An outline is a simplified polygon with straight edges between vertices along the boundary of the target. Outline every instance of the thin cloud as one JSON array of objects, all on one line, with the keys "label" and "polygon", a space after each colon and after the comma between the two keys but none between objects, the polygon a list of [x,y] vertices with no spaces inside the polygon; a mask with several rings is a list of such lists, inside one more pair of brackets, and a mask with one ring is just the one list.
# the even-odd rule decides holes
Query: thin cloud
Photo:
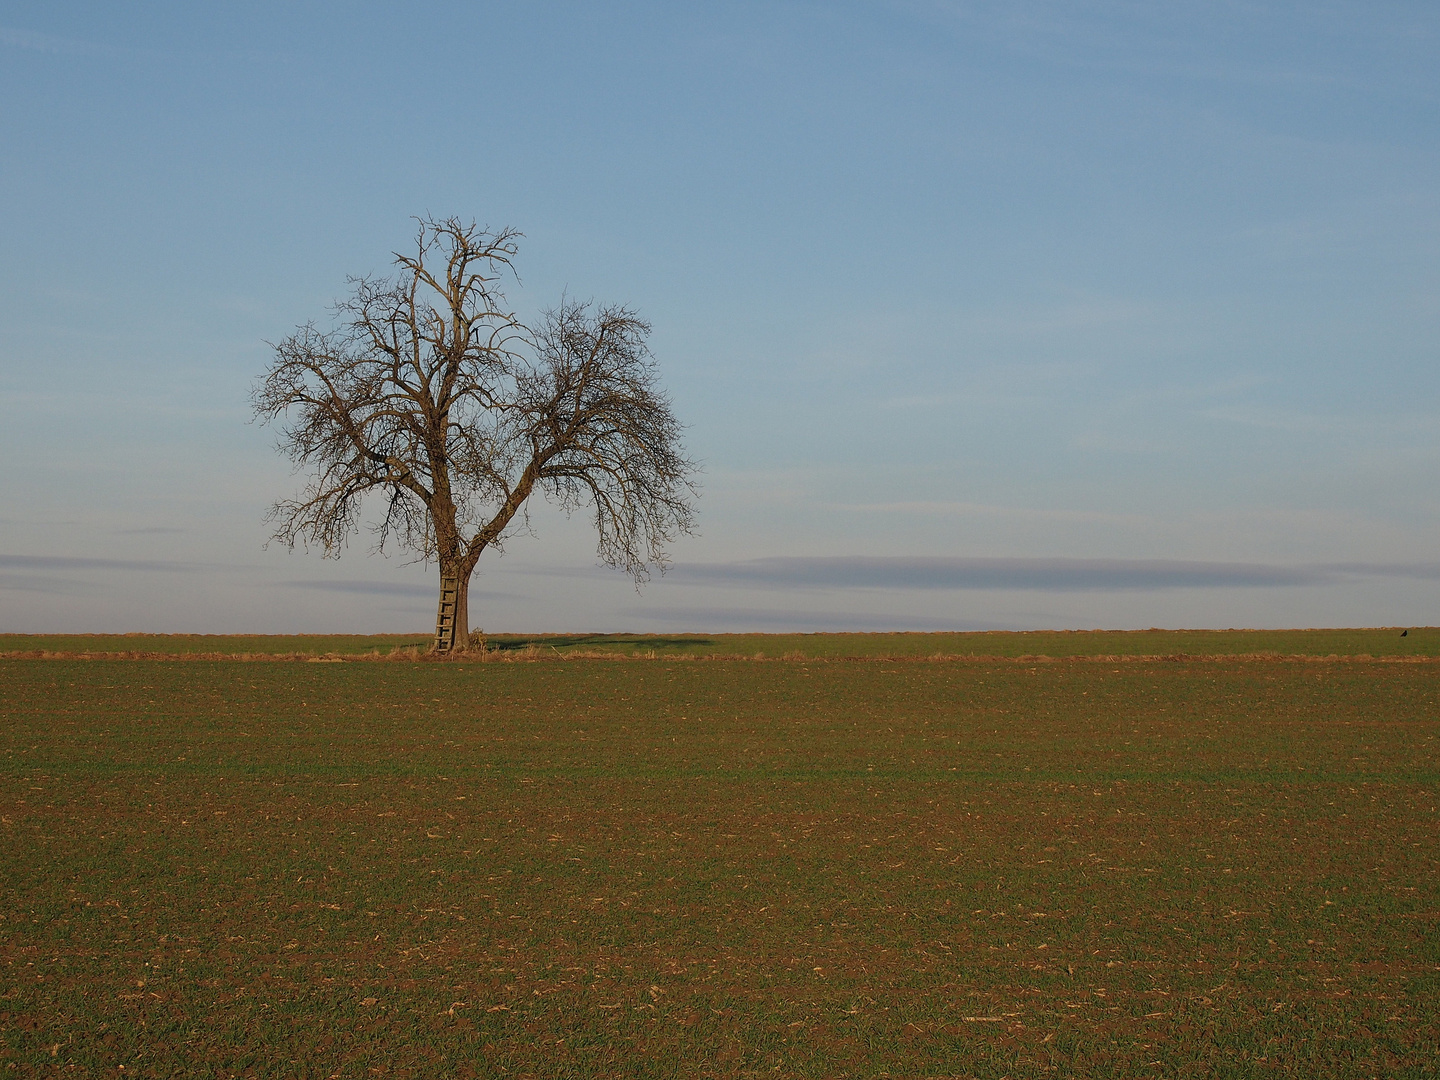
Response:
[{"label": "thin cloud", "polygon": [[[1149,76],[1166,76],[1226,85],[1269,87],[1280,86],[1311,87],[1356,85],[1336,67],[1309,70],[1274,59],[1262,61],[1231,56],[1222,61],[1195,56],[1192,43],[1213,34],[1213,21],[1168,11],[1162,6],[1128,3],[1082,6],[1051,3],[1020,5],[932,0],[917,9],[940,17],[939,24],[988,34],[1023,56],[1043,56],[1073,68]],[[1252,33],[1263,33],[1269,21],[1265,7],[1253,5],[1228,14],[1229,24],[1247,26]],[[1323,19],[1314,24],[1324,29]]]},{"label": "thin cloud", "polygon": [[117,51],[114,47],[92,42],[62,37],[11,27],[0,27],[0,44],[35,52],[59,55],[83,55],[112,54]]},{"label": "thin cloud", "polygon": [[408,583],[378,582],[359,580],[332,580],[314,581],[291,580],[274,583],[279,587],[363,595],[393,596],[434,599],[437,593],[435,588]]},{"label": "thin cloud", "polygon": [[[378,582],[362,580],[342,580],[299,581],[291,580],[274,583],[278,587],[344,593],[354,595],[387,596],[421,599],[431,602],[436,600],[438,586],[396,582]],[[482,599],[509,598],[512,594],[493,592],[481,592],[472,590],[469,595],[473,598]]]},{"label": "thin cloud", "polygon": [[1382,425],[1393,428],[1394,422],[1389,418],[1370,421],[1355,417],[1326,416],[1291,412],[1259,406],[1230,406],[1200,410],[1196,415],[1204,419],[1244,427],[1297,434],[1326,435],[1362,434]]},{"label": "thin cloud", "polygon": [[0,554],[0,568],[7,568],[31,570],[127,570],[157,572],[183,572],[197,569],[196,564],[174,561],[146,560],[120,560],[74,557],[7,555]]},{"label": "thin cloud", "polygon": [[1324,564],[1318,568],[1326,572],[1347,576],[1370,577],[1395,577],[1419,580],[1440,580],[1440,563],[1406,563],[1388,564],[1354,562],[1344,563]]},{"label": "thin cloud", "polygon": [[847,631],[854,632],[879,631],[974,631],[1008,629],[994,623],[922,616],[804,610],[780,610],[767,608],[694,606],[658,608],[634,607],[621,612],[624,616],[654,626],[673,628],[671,632],[711,633],[726,629],[735,632],[760,631],[779,632]]},{"label": "thin cloud", "polygon": [[835,503],[823,504],[826,508],[848,513],[907,514],[973,516],[1041,521],[1058,521],[1092,523],[1139,523],[1145,520],[1141,515],[1062,509],[1042,509],[958,501],[932,500],[911,500],[905,501],[862,503]]},{"label": "thin cloud", "polygon": [[1334,572],[1321,567],[1290,567],[1264,564],[1158,560],[1003,558],[889,557],[778,557],[723,564],[693,564],[673,567],[669,576],[679,581],[718,586],[759,585],[798,588],[865,588],[939,590],[1029,590],[1053,592],[1147,590],[1181,588],[1225,588],[1290,587],[1321,584],[1334,578]]},{"label": "thin cloud", "polygon": [[0,591],[11,592],[24,592],[57,595],[88,593],[94,592],[93,586],[87,583],[82,584],[71,579],[54,578],[34,575],[12,574],[0,574]]}]

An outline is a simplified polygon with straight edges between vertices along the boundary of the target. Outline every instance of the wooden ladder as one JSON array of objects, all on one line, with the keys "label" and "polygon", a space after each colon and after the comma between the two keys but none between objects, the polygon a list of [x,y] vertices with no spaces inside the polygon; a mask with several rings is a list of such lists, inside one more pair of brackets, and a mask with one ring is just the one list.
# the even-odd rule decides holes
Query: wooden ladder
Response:
[{"label": "wooden ladder", "polygon": [[453,576],[442,576],[437,622],[435,647],[438,652],[448,652],[454,647],[456,626],[455,625],[458,594],[458,579]]}]

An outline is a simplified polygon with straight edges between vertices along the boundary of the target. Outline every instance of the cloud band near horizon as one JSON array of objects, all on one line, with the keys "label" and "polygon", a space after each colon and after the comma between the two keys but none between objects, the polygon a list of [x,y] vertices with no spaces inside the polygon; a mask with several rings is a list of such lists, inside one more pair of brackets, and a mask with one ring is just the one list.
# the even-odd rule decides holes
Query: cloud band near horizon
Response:
[{"label": "cloud band near horizon", "polygon": [[717,586],[767,585],[776,587],[959,590],[1084,591],[1118,591],[1197,588],[1277,588],[1332,584],[1347,578],[1376,576],[1440,579],[1440,564],[1397,564],[1363,563],[1295,565],[1167,560],[841,556],[815,557],[795,556],[755,559],[741,562],[677,565],[666,575],[680,582]]},{"label": "cloud band near horizon", "polygon": [[[920,556],[785,556],[720,563],[682,563],[671,566],[665,577],[679,584],[735,588],[925,590],[966,591],[1106,592],[1180,589],[1317,587],[1372,577],[1440,581],[1440,563],[1378,563],[1362,562],[1284,565],[1280,564],[1149,559],[1010,558]],[[112,571],[187,573],[216,565],[189,562],[0,554],[0,571],[41,572]],[[433,595],[430,585],[363,580],[295,579],[266,583],[274,587],[419,598]],[[561,571],[562,576],[591,572],[574,568]],[[11,579],[0,586],[17,587],[19,583]],[[491,598],[510,594],[486,592]]]}]

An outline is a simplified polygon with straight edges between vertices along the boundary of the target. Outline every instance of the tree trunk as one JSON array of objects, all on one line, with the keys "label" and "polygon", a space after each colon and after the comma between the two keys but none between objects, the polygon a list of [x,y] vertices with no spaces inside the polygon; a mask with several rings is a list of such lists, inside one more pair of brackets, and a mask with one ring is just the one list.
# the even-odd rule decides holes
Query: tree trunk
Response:
[{"label": "tree trunk", "polygon": [[434,650],[442,653],[457,649],[466,649],[469,644],[468,609],[468,590],[470,574],[466,572],[463,563],[458,565],[447,561],[441,561],[440,589]]},{"label": "tree trunk", "polygon": [[468,593],[471,574],[463,568],[458,572],[455,613],[456,623],[454,647],[463,650],[469,648],[470,640],[468,609]]}]

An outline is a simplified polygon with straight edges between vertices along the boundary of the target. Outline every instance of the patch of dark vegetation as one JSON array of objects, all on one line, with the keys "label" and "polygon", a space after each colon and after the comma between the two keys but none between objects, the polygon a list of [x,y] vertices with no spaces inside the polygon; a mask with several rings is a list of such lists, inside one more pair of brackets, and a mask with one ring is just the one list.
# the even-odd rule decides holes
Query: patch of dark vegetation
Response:
[{"label": "patch of dark vegetation", "polygon": [[[1403,638],[1392,628],[1364,629],[1188,631],[1184,630],[919,633],[716,634],[475,634],[476,642],[456,659],[631,656],[648,658],[709,657],[764,659],[1008,659],[1031,660],[1090,658],[1098,660],[1215,657],[1417,658],[1440,657],[1440,628],[1418,628]],[[378,657],[410,658],[431,651],[432,639],[415,635],[36,635],[0,634],[0,656],[36,658],[46,656],[261,658],[302,659],[316,656],[372,659]]]}]

